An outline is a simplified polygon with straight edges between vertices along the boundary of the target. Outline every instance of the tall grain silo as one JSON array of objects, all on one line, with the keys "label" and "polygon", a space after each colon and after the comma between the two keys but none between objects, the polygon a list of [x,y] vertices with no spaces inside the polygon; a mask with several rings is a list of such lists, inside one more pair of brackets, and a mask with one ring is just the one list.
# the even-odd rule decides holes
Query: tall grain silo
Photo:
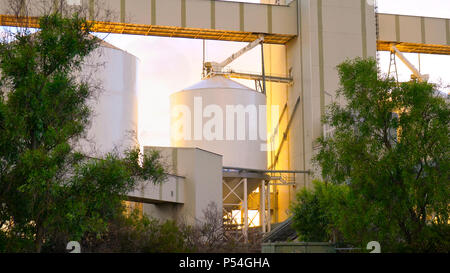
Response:
[{"label": "tall grain silo", "polygon": [[86,139],[80,141],[78,148],[92,156],[100,156],[115,150],[120,153],[129,148],[137,145],[138,115],[137,86],[137,72],[138,60],[135,56],[108,43],[102,42],[100,47],[91,54],[82,72],[83,77],[90,75],[94,84],[100,84],[101,89],[95,97],[88,102],[92,111],[91,124],[88,130]]},{"label": "tall grain silo", "polygon": [[171,146],[178,147],[195,147],[219,154],[223,156],[223,166],[256,169],[266,169],[267,159],[265,146],[266,122],[266,99],[265,95],[227,78],[223,76],[216,75],[201,81],[170,96],[171,120],[172,129],[171,134]]},{"label": "tall grain silo", "polygon": [[[267,162],[266,136],[267,132],[266,123],[266,96],[263,94],[222,76],[216,75],[199,82],[170,96],[172,133],[171,131],[171,145],[177,147],[195,147],[222,155],[223,164],[224,168],[222,178],[222,184],[214,185],[204,185],[218,187],[222,192],[222,200],[216,200],[222,204],[221,210],[224,214],[224,221],[237,226],[242,225],[245,240],[246,240],[249,223],[249,209],[259,211],[259,219],[265,219],[266,211],[261,203],[257,203],[254,207],[249,207],[248,197],[251,193],[257,200],[261,199],[265,202],[264,196],[259,194],[263,188],[268,187],[266,176],[251,172],[253,170],[265,170]],[[228,172],[234,168],[241,170],[246,168],[248,172],[239,172],[232,175]],[[196,198],[206,198],[200,195],[195,195]],[[236,219],[236,212],[240,215]],[[259,221],[264,224],[264,220]]]}]

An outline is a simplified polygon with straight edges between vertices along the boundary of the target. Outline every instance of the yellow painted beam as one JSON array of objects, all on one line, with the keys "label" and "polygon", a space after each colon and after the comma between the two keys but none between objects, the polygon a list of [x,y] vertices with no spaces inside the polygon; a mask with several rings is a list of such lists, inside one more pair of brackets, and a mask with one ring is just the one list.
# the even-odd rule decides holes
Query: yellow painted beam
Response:
[{"label": "yellow painted beam", "polygon": [[400,52],[415,53],[438,54],[450,55],[450,19],[401,15],[377,13],[379,25],[378,43],[377,46],[379,51],[390,51],[392,43]]},{"label": "yellow painted beam", "polygon": [[[112,22],[90,21],[93,25],[93,31],[103,33],[133,34],[134,35],[171,37],[216,40],[221,40],[243,42],[251,42],[259,38],[259,33],[255,33],[242,31],[235,31],[211,29],[193,28],[169,26],[152,25]],[[377,51],[390,51],[391,45],[394,43],[399,51],[410,53],[439,54],[444,55],[450,55],[450,45],[439,45],[415,43],[398,42],[392,41],[377,41]],[[38,17],[19,17],[11,15],[0,15],[0,26],[39,28],[39,21]],[[294,35],[289,35],[272,33],[274,34],[265,34],[264,43],[269,44],[285,44],[296,36]]]},{"label": "yellow painted beam", "polygon": [[377,51],[391,51],[391,45],[394,44],[399,51],[409,53],[418,53],[431,54],[450,55],[450,46],[446,45],[421,44],[419,43],[411,43],[399,42],[401,43],[386,41],[377,41]]},{"label": "yellow painted beam", "polygon": [[[256,33],[241,31],[234,31],[211,29],[192,28],[169,26],[151,25],[95,21],[90,21],[93,25],[93,32],[107,33],[130,34],[148,36],[158,36],[200,39],[221,40],[243,42],[251,42],[259,38],[260,33]],[[36,17],[20,17],[9,15],[0,15],[0,25],[14,27],[24,27],[39,28],[39,19]],[[284,44],[296,36],[294,35],[272,34],[265,34],[264,43],[271,44]]]}]

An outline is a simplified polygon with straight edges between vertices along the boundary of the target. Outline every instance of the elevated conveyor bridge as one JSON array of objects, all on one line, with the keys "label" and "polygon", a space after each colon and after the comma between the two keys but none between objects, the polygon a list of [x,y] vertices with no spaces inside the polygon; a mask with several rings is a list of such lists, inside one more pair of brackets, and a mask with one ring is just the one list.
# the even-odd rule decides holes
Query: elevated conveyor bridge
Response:
[{"label": "elevated conveyor bridge", "polygon": [[[244,42],[251,42],[257,39],[261,33],[265,35],[264,44],[285,44],[298,36],[298,1],[294,0],[287,5],[258,4],[226,1],[202,0],[142,0],[136,1],[114,0],[104,1],[96,0],[65,1],[65,7],[71,9],[70,3],[80,4],[88,10],[88,16],[94,24],[95,32],[171,37],[218,40]],[[386,14],[378,14],[379,30],[377,45],[378,51],[390,51],[391,45],[395,44],[398,50],[406,52],[450,55],[450,19]],[[41,10],[45,10],[42,5],[57,7],[61,1],[48,0],[40,1],[40,4],[28,3],[28,16],[21,16],[11,15],[9,0],[0,0],[0,26],[26,26],[38,28],[38,18]],[[93,20],[96,18],[107,17],[106,10],[110,12],[116,20]]]}]

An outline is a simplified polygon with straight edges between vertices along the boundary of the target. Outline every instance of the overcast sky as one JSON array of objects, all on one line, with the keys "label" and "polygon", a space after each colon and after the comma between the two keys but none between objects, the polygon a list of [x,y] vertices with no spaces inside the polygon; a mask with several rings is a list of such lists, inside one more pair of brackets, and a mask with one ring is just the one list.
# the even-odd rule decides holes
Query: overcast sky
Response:
[{"label": "overcast sky", "polygon": [[[148,37],[125,35],[110,35],[107,41],[139,57],[141,61],[139,97],[140,111],[139,137],[142,145],[169,146],[170,141],[169,95],[200,80],[202,69],[202,41],[190,39],[174,39],[159,37]],[[434,17],[450,18],[450,0],[378,0],[378,12],[387,13]],[[422,74],[430,74],[432,82],[441,82],[444,87],[450,84],[450,56],[428,55],[421,54],[421,70]],[[206,59],[217,61],[222,60],[246,44],[242,43],[215,41],[207,41],[206,52]],[[257,73],[261,71],[260,66],[260,48],[256,48],[240,58],[232,64],[233,68]],[[407,81],[410,77],[410,72],[399,60],[398,64],[400,80]],[[389,52],[380,52],[380,66],[383,71],[387,71],[389,62]],[[409,60],[418,67],[418,54],[406,54]],[[450,88],[443,88],[447,93]],[[246,82],[251,86],[253,82]],[[255,0],[242,2],[255,2]]]},{"label": "overcast sky", "polygon": [[[197,82],[201,79],[202,65],[202,40],[156,37],[146,37],[142,36],[110,34],[106,40],[112,44],[133,54],[140,59],[139,90],[139,138],[142,145],[170,146],[169,106],[169,95]],[[378,0],[378,12],[387,13],[433,17],[450,18],[450,0]],[[431,82],[441,82],[444,87],[450,85],[450,56],[432,55],[421,54],[421,70],[422,74],[430,74]],[[206,61],[218,61],[222,60],[247,44],[243,43],[217,41],[206,41]],[[261,73],[260,60],[260,49],[256,48],[232,63],[234,69],[257,73]],[[389,52],[380,52],[380,67],[383,71],[387,71],[389,62]],[[411,72],[398,60],[400,80],[405,81],[409,79]],[[418,54],[406,54],[409,60],[418,67]],[[252,87],[254,82],[242,82]],[[450,88],[441,88],[448,93]],[[257,0],[239,2],[258,2]],[[374,0],[366,0],[371,4]]]},{"label": "overcast sky", "polygon": [[450,18],[450,0],[378,0],[378,11],[382,13],[387,13],[408,15],[421,16],[435,17],[446,18]]}]

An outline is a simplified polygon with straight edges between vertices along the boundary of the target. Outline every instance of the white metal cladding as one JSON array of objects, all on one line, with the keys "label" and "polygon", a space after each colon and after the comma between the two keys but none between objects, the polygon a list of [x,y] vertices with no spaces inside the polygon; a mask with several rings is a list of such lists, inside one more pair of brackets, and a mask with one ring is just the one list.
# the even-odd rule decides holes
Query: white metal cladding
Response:
[{"label": "white metal cladding", "polygon": [[169,174],[166,180],[162,183],[155,184],[151,181],[144,181],[138,184],[138,186],[131,192],[127,194],[130,199],[146,203],[184,203],[185,194],[184,191],[185,178],[183,177],[172,175]]},{"label": "white metal cladding", "polygon": [[400,15],[386,14],[379,14],[379,39],[382,41],[400,42],[421,44],[442,45],[450,45],[448,21],[450,19]]},{"label": "white metal cladding", "polygon": [[[288,5],[274,5],[228,1],[201,0],[91,0],[61,1],[67,3],[69,8],[83,7],[88,18],[108,22],[138,26],[152,26],[148,34],[138,32],[142,35],[153,35],[175,37],[180,30],[188,30],[192,31],[201,29],[206,30],[226,31],[237,32],[238,37],[231,37],[227,38],[222,35],[217,36],[213,33],[205,34],[205,39],[215,39],[226,40],[231,39],[237,41],[245,40],[247,35],[254,33],[263,33],[280,35],[281,43],[285,42],[297,34],[297,2],[293,1]],[[26,16],[41,16],[43,11],[49,11],[56,7],[60,1],[48,0],[24,0],[25,6],[29,9]],[[8,0],[0,0],[0,14],[11,14]],[[188,31],[179,37],[197,38],[198,34],[193,34]],[[104,29],[105,32],[111,32],[123,33],[124,29],[120,27],[117,31],[114,27],[110,30]],[[167,27],[161,33],[155,30]],[[239,32],[245,32],[245,35],[239,35]]]},{"label": "white metal cladding", "polygon": [[95,97],[88,102],[92,110],[91,125],[87,133],[87,139],[80,142],[82,150],[93,156],[99,156],[112,151],[115,149],[120,153],[133,146],[137,145],[138,107],[137,98],[136,76],[138,61],[136,57],[109,44],[103,43],[101,47],[93,52],[88,61],[86,66],[83,70],[84,76],[91,75],[94,83],[101,85],[101,90]]},{"label": "white metal cladding", "polygon": [[[267,155],[264,149],[266,143],[265,136],[261,137],[260,129],[266,133],[266,110],[262,117],[260,114],[260,107],[265,107],[266,103],[266,97],[261,93],[255,91],[222,76],[215,76],[198,83],[181,91],[171,95],[170,100],[172,132],[171,130],[171,145],[175,147],[195,147],[219,154],[223,156],[223,166],[240,167],[244,168],[263,169],[267,168]],[[222,112],[222,125],[223,130],[222,139],[218,138],[208,139],[203,131],[207,122],[217,117],[215,113],[199,119],[195,117],[195,110],[200,111],[200,115],[205,115],[204,110],[212,105],[217,109],[217,105]],[[245,109],[249,106],[256,110],[256,119],[250,120],[250,114],[245,113],[245,138],[239,140],[237,136],[238,132],[237,127],[239,115],[229,112],[234,115],[234,122],[227,118],[227,106],[231,107],[235,107],[241,105]],[[183,115],[176,108],[180,106],[186,106],[189,110],[190,118],[184,119]],[[233,139],[227,138],[227,122],[234,125]],[[201,124],[200,138],[195,137],[196,122]],[[187,137],[175,137],[175,133],[180,131],[191,132],[186,134]],[[257,139],[250,138],[251,131],[256,129],[250,126],[256,125]],[[199,98],[201,98],[201,109],[194,107],[196,98],[198,103]],[[186,125],[189,129],[178,126],[183,123],[183,119],[188,122]]]}]

